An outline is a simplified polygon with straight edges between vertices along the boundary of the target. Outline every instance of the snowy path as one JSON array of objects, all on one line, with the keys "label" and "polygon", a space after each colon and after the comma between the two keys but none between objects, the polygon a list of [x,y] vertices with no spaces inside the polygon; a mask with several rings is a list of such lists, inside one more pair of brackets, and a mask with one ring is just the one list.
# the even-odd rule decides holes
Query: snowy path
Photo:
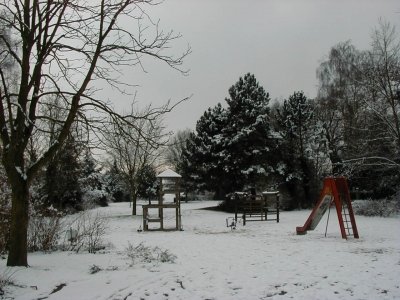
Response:
[{"label": "snowy path", "polygon": [[[113,204],[108,208],[97,209],[108,215],[109,221],[109,230],[106,240],[114,245],[103,253],[91,254],[83,253],[79,254],[62,252],[47,254],[36,253],[29,255],[30,268],[10,271],[5,268],[5,259],[0,262],[0,273],[16,272],[11,276],[20,287],[12,287],[7,290],[16,299],[209,299],[400,299],[400,234],[400,218],[378,218],[356,217],[360,235],[360,240],[342,240],[336,219],[331,218],[328,230],[328,237],[324,238],[325,218],[316,230],[304,236],[296,236],[295,227],[304,224],[310,211],[282,212],[280,222],[250,222],[244,227],[240,224],[235,232],[225,227],[225,220],[230,214],[196,209],[202,207],[215,205],[215,202],[183,203],[183,232],[136,232],[141,223],[141,216],[130,217],[128,203]],[[129,243],[137,246],[141,241],[145,245],[168,250],[177,256],[176,263],[141,263],[131,266],[125,250]],[[102,270],[94,274],[89,274],[89,268],[93,265],[99,266]],[[58,291],[51,294],[57,286]]]}]

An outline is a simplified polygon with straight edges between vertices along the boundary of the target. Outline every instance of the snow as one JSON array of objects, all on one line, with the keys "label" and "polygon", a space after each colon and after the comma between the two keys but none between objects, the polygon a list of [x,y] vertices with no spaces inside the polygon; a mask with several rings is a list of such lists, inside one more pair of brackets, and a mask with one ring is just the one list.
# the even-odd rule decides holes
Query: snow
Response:
[{"label": "snow", "polygon": [[[303,225],[311,210],[287,212],[281,212],[280,222],[248,222],[245,227],[238,223],[236,231],[226,227],[226,219],[233,214],[200,209],[209,206],[216,206],[216,201],[182,203],[182,219],[184,231],[170,232],[138,232],[141,222],[141,216],[131,217],[129,203],[116,203],[106,207],[93,210],[107,216],[109,229],[104,241],[113,244],[97,254],[67,252],[39,253],[28,254],[29,268],[18,268],[6,269],[6,259],[0,260],[0,274],[10,274],[15,285],[5,288],[7,299],[202,299],[400,299],[400,284],[398,279],[400,272],[400,218],[385,218],[356,216],[360,239],[342,240],[337,222],[331,215],[327,237],[324,237],[326,216],[315,230],[303,236],[295,235],[295,227]],[[129,244],[136,246],[141,244],[166,250],[177,257],[174,263],[140,262],[132,265],[125,251]],[[101,269],[96,273],[90,274],[88,270],[95,265]],[[166,218],[171,218],[172,212]]]},{"label": "snow", "polygon": [[23,180],[27,180],[27,176],[25,172],[22,171],[21,167],[17,166],[15,168],[16,170]]},{"label": "snow", "polygon": [[177,173],[170,169],[168,169],[164,171],[158,175],[156,176],[159,178],[181,178],[181,175],[177,174]]}]

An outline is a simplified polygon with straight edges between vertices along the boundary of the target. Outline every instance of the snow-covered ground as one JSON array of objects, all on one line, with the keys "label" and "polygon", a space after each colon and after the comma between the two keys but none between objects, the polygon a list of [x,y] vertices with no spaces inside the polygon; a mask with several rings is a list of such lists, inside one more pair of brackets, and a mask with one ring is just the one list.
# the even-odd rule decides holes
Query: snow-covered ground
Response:
[{"label": "snow-covered ground", "polygon": [[[225,220],[232,214],[198,209],[207,206],[213,206],[217,202],[205,201],[182,204],[182,219],[184,232],[138,232],[141,222],[141,216],[131,217],[128,203],[111,204],[108,208],[96,209],[107,215],[109,227],[105,240],[113,245],[97,254],[65,252],[54,252],[50,254],[37,253],[29,254],[29,268],[17,268],[7,269],[5,258],[0,261],[0,274],[10,275],[15,285],[6,287],[5,299],[241,299],[400,299],[400,218],[381,218],[356,216],[360,239],[343,240],[340,235],[338,223],[331,212],[327,238],[325,235],[326,216],[316,229],[303,236],[296,236],[294,227],[303,225],[311,211],[281,212],[281,222],[250,222],[232,231],[226,227]],[[176,255],[175,263],[147,262],[137,262],[133,264],[126,251],[129,244],[136,246],[142,243],[146,246],[157,247]],[[91,274],[90,270],[95,264],[99,271]]]}]

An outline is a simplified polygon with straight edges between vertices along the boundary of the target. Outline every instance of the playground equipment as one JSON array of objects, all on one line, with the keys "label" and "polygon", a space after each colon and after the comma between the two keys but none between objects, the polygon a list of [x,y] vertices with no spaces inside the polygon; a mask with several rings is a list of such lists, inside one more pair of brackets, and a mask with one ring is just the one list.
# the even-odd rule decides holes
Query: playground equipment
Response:
[{"label": "playground equipment", "polygon": [[[339,222],[342,238],[347,239],[347,237],[352,236],[355,238],[359,238],[357,227],[351,203],[351,200],[349,191],[347,181],[344,177],[329,177],[324,179],[324,184],[319,200],[303,226],[295,228],[298,235],[306,234],[308,230],[314,230],[327,210],[334,204],[335,206]],[[328,213],[327,226],[329,221],[329,215]]]},{"label": "playground equipment", "polygon": [[[235,222],[237,222],[238,214],[242,214],[243,224],[245,227],[246,222],[253,221],[275,221],[279,224],[279,192],[275,191],[271,192],[265,191],[260,195],[256,195],[254,189],[252,193],[240,192],[234,192],[235,210]],[[271,197],[274,198],[272,201]]]},{"label": "playground equipment", "polygon": [[236,228],[236,226],[237,222],[234,217],[228,217],[226,220],[226,226],[231,228],[231,230],[237,229]]},{"label": "playground equipment", "polygon": [[[157,177],[159,180],[159,195],[157,204],[148,204],[142,206],[143,210],[143,231],[167,231],[182,230],[181,214],[180,199],[180,182],[181,176],[175,172],[169,169],[159,174]],[[174,227],[165,227],[164,216],[165,216],[164,211],[166,209],[171,209],[175,211],[175,222]],[[164,202],[164,196],[167,194],[174,195],[173,202],[167,203]],[[158,223],[160,227],[156,228],[149,228],[149,223]],[[149,210],[155,210],[157,214],[150,215]]]}]

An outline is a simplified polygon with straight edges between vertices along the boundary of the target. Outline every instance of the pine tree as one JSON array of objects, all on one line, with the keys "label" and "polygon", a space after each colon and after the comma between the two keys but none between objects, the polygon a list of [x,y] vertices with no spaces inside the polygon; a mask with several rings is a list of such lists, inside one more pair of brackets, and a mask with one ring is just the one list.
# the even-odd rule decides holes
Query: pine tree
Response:
[{"label": "pine tree", "polygon": [[56,208],[62,210],[66,209],[79,210],[83,209],[82,204],[82,192],[79,183],[79,179],[81,170],[81,166],[79,160],[79,151],[74,138],[70,136],[64,145],[49,164],[46,170],[44,191],[45,199],[45,203],[48,205],[52,205]]},{"label": "pine tree", "polygon": [[275,150],[275,142],[272,136],[269,121],[269,96],[259,84],[253,75],[247,74],[229,89],[230,98],[226,99],[228,107],[224,109],[220,103],[213,108],[209,108],[198,121],[196,127],[196,133],[190,141],[184,154],[186,165],[192,173],[191,177],[204,184],[203,188],[214,191],[218,199],[224,198],[226,194],[262,183],[264,186],[267,177],[273,170],[273,154]]},{"label": "pine tree", "polygon": [[230,184],[229,178],[225,176],[227,171],[224,169],[225,139],[223,131],[227,126],[228,118],[225,110],[219,102],[215,107],[207,110],[197,123],[196,128],[197,135],[194,140],[194,144],[197,148],[197,156],[194,160],[198,169],[198,174],[203,182],[206,184],[207,188],[216,192],[215,198],[220,198],[225,194],[226,190]]},{"label": "pine tree", "polygon": [[196,134],[192,131],[186,140],[185,146],[182,148],[181,160],[177,168],[178,173],[182,176],[182,187],[187,197],[190,192],[194,192],[207,188],[203,180],[199,175],[200,174],[198,166],[200,165],[199,161],[197,148],[195,142]]},{"label": "pine tree", "polygon": [[139,170],[138,175],[139,179],[138,184],[138,197],[140,197],[148,199],[153,199],[157,197],[157,186],[158,182],[157,181],[156,172],[153,166],[149,165],[145,165]]},{"label": "pine tree", "polygon": [[284,165],[283,175],[285,184],[292,198],[293,202],[289,208],[308,206],[312,204],[313,198],[311,192],[313,184],[314,172],[313,162],[311,158],[311,142],[314,135],[314,104],[301,92],[295,92],[286,100],[284,100],[282,107],[278,109],[275,117],[277,121],[278,130],[282,138],[279,143],[280,155],[282,161]]},{"label": "pine tree", "polygon": [[82,192],[82,198],[85,205],[99,205],[103,207],[108,206],[108,203],[112,197],[106,187],[105,176],[101,172],[101,168],[97,167],[96,169],[96,162],[89,149],[86,149],[84,156],[81,163],[81,169],[79,181],[80,188]]},{"label": "pine tree", "polygon": [[115,161],[111,166],[106,172],[104,176],[105,187],[107,191],[112,197],[114,202],[130,202],[130,197],[129,190],[121,172],[118,167]]},{"label": "pine tree", "polygon": [[247,186],[255,186],[258,182],[265,181],[267,176],[273,171],[273,159],[275,147],[275,142],[272,136],[269,120],[270,114],[269,102],[270,100],[269,95],[257,81],[254,75],[248,73],[229,89],[229,94],[230,98],[225,98],[228,105],[227,112],[227,126],[223,129],[224,137],[224,146],[227,153],[224,157],[225,170],[234,180],[232,188],[238,189],[242,189]]}]

